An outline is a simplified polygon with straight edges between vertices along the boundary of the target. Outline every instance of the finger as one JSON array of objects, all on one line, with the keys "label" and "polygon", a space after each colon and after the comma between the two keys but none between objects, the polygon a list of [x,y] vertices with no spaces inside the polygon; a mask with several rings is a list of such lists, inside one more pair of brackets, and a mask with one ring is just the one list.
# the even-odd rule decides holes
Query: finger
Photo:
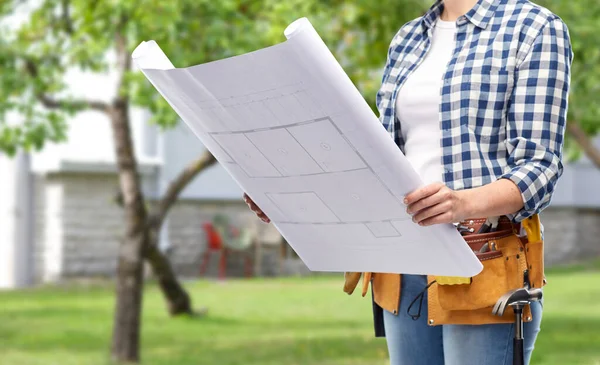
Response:
[{"label": "finger", "polygon": [[452,223],[452,215],[450,212],[446,212],[424,220],[421,223],[422,226],[430,226],[436,224]]},{"label": "finger", "polygon": [[413,220],[415,223],[419,223],[427,219],[435,216],[441,214],[451,211],[451,203],[447,201],[443,202],[435,205],[426,209],[420,211],[413,216]]},{"label": "finger", "polygon": [[250,202],[248,205],[252,211],[256,212],[257,213],[263,213],[262,209],[255,203],[254,202]]},{"label": "finger", "polygon": [[265,218],[269,219],[267,215],[262,210],[258,209],[257,210],[253,210],[260,219]]},{"label": "finger", "polygon": [[404,204],[408,205],[412,204],[424,198],[434,194],[440,190],[445,184],[437,182],[439,183],[434,183],[418,189],[406,195],[404,199]]},{"label": "finger", "polygon": [[254,210],[255,209],[260,209],[256,203],[250,200],[247,204],[250,208]]},{"label": "finger", "polygon": [[270,223],[270,219],[267,216],[256,204],[245,192],[243,195],[244,200],[248,206],[262,221],[266,223]]},{"label": "finger", "polygon": [[416,213],[422,210],[440,203],[448,199],[448,195],[446,194],[444,189],[442,189],[430,196],[426,197],[411,204],[407,208],[407,213],[412,214]]},{"label": "finger", "polygon": [[244,199],[247,203],[251,203],[254,204],[254,202],[252,198],[248,195],[245,192],[244,195]]}]

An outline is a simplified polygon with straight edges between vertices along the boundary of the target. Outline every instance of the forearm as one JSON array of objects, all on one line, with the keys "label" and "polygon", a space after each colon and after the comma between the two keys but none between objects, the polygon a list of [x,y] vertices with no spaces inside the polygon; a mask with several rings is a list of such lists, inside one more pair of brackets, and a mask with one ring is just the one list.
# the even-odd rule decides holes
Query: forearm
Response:
[{"label": "forearm", "polygon": [[507,179],[500,179],[492,183],[476,188],[461,190],[457,192],[460,198],[463,202],[464,212],[464,216],[469,217],[487,217],[504,215],[514,213],[523,208],[524,204],[520,191],[512,181]]}]

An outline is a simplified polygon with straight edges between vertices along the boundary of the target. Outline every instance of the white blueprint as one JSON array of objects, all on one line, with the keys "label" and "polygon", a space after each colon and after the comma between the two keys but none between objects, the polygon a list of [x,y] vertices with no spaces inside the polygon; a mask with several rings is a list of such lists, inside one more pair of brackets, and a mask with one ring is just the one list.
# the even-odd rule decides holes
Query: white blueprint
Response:
[{"label": "white blueprint", "polygon": [[285,42],[247,54],[186,68],[175,68],[154,41],[142,42],[133,53],[134,62],[190,128],[242,188],[262,209],[308,267],[315,271],[354,271],[471,276],[479,272],[482,266],[452,224],[421,227],[412,222],[402,201],[404,195],[424,184],[384,129],[375,115],[307,19],[303,18],[289,25],[285,32]]}]

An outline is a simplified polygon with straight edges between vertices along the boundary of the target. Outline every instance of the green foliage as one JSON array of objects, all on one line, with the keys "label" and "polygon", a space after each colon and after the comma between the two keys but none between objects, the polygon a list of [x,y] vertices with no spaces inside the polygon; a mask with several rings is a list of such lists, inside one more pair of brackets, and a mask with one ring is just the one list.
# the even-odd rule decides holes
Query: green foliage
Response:
[{"label": "green foliage", "polygon": [[[89,108],[89,104],[72,94],[64,82],[64,75],[70,69],[79,69],[89,72],[102,73],[118,67],[114,55],[117,51],[117,36],[123,36],[127,56],[143,40],[155,39],[177,67],[183,67],[241,54],[283,41],[283,31],[290,22],[300,17],[307,16],[345,67],[353,80],[372,104],[390,40],[400,26],[426,9],[426,2],[421,0],[387,0],[376,2],[365,0],[350,2],[339,0],[292,0],[288,1],[268,0],[189,0],[171,1],[149,0],[128,1],[90,0],[44,0],[19,27],[2,26],[4,36],[0,42],[0,91],[0,150],[14,152],[17,147],[40,148],[45,141],[61,141],[65,139],[66,118],[73,113]],[[120,95],[133,104],[150,109],[154,123],[164,127],[174,126],[178,117],[139,72],[132,70],[125,73]],[[14,0],[1,2],[0,16],[10,15],[18,3]],[[7,122],[7,113],[17,111],[24,122],[17,124]]]},{"label": "green foliage", "polygon": [[[572,0],[539,0],[539,4],[547,7],[562,18],[567,25],[569,29],[574,55],[569,106],[569,123],[578,123],[588,135],[595,135],[600,132],[600,104],[597,99],[600,92],[600,42],[600,2],[596,1]],[[582,154],[573,139],[567,139],[565,143],[567,156],[571,160],[576,159]]]},{"label": "green foliage", "polygon": [[[66,71],[73,68],[99,73],[115,68],[116,36],[122,34],[128,54],[143,40],[155,39],[177,67],[183,67],[241,54],[283,41],[283,30],[292,20],[307,16],[372,107],[390,40],[401,25],[423,13],[434,0],[358,0],[354,1],[332,0],[187,0],[171,1],[149,0],[126,1],[108,0],[45,0],[18,29],[0,25],[0,70],[0,150],[14,151],[17,146],[40,148],[45,141],[64,141],[67,116],[90,106],[70,93],[63,80]],[[560,15],[569,27],[575,55],[573,70],[569,120],[578,122],[588,134],[596,134],[600,128],[600,105],[595,99],[600,91],[600,55],[598,29],[600,22],[600,2],[579,0],[539,0],[540,4]],[[138,71],[133,70],[125,73],[120,95],[127,97],[132,104],[150,109],[154,123],[166,128],[175,125],[179,118]],[[42,95],[66,101],[57,108],[47,109],[39,102]],[[0,1],[0,16],[11,14],[17,1]],[[9,111],[17,111],[25,120],[18,125],[8,123],[6,116]],[[567,139],[567,154],[578,157],[578,151]]]}]

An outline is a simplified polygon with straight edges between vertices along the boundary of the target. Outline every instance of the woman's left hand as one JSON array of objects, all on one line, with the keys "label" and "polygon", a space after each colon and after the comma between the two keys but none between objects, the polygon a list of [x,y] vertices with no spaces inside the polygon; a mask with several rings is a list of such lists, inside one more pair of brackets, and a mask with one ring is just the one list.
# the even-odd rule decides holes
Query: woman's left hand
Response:
[{"label": "woman's left hand", "polygon": [[437,182],[418,189],[406,195],[404,201],[407,206],[407,213],[413,215],[413,222],[423,226],[427,226],[435,224],[458,222],[468,217],[466,204],[460,191],[455,191],[447,187],[444,183]]}]

